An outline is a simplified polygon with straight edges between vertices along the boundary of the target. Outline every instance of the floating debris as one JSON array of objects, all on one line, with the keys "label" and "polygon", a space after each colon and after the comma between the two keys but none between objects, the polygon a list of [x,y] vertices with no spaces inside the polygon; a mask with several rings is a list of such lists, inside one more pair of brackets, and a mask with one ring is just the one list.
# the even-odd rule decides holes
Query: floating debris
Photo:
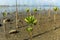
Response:
[{"label": "floating debris", "polygon": [[12,14],[8,12],[7,14],[9,15]]},{"label": "floating debris", "polygon": [[8,34],[12,34],[20,32],[16,30],[12,30],[8,32],[10,33]]},{"label": "floating debris", "polygon": [[25,39],[23,40],[27,40],[29,39]]},{"label": "floating debris", "polygon": [[7,19],[5,19],[4,18],[3,23],[5,23]]},{"label": "floating debris", "polygon": [[6,22],[11,22],[11,19],[7,19]]},{"label": "floating debris", "polygon": [[13,24],[13,22],[10,22],[10,24]]},{"label": "floating debris", "polygon": [[4,25],[0,24],[0,27]]}]

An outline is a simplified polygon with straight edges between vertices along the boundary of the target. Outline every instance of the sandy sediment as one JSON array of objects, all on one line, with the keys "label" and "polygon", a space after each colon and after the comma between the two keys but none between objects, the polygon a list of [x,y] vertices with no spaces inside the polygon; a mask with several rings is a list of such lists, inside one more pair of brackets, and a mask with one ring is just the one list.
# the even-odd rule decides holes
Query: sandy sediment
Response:
[{"label": "sandy sediment", "polygon": [[[32,34],[33,38],[31,39],[36,40],[60,40],[60,37],[59,39],[60,35],[60,13],[59,15],[60,12],[58,10],[58,14],[56,16],[56,23],[54,23],[54,13],[56,12],[52,11],[51,10],[51,15],[49,19],[48,16],[48,11],[42,11],[37,13],[41,13],[39,14],[35,14],[37,15],[34,14],[36,18],[38,20],[37,24],[33,26],[33,36]],[[11,21],[6,23],[6,39],[4,35],[3,23],[2,22],[3,18],[0,18],[0,24],[2,24],[2,26],[0,26],[0,39],[3,40],[20,40],[29,39],[29,35],[27,31],[26,30],[26,29],[28,26],[26,22],[25,23],[24,19],[26,16],[26,14],[19,13],[19,23],[18,21],[19,30],[18,28],[19,33],[13,34],[11,34],[7,33],[11,30],[16,29],[15,26],[15,15],[13,14],[7,16],[7,18],[11,20]],[[23,13],[24,13],[24,12],[23,11]]]}]

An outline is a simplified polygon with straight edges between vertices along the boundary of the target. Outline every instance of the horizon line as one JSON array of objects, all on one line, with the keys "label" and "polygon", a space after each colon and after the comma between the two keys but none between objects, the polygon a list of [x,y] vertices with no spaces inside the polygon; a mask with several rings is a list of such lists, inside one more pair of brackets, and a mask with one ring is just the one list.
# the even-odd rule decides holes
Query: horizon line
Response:
[{"label": "horizon line", "polygon": [[[46,7],[44,6],[48,7],[52,7],[56,6],[56,5],[17,5],[17,6],[21,7],[19,6],[25,6],[29,7],[27,6],[32,7],[36,6],[39,7],[37,6],[42,6]],[[0,7],[16,7],[16,5],[4,5],[0,5]],[[60,5],[57,5],[59,7],[60,7]]]}]

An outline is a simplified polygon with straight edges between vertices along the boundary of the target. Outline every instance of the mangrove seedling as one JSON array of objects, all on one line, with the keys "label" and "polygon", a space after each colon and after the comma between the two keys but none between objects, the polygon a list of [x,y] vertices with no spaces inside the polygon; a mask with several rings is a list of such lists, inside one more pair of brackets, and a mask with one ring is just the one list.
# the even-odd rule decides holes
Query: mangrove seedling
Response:
[{"label": "mangrove seedling", "polygon": [[4,18],[5,17],[7,16],[7,12],[6,11],[2,13]]},{"label": "mangrove seedling", "polygon": [[35,12],[38,10],[35,8],[34,11]]},{"label": "mangrove seedling", "polygon": [[29,8],[26,8],[26,12],[29,12],[30,11]]},{"label": "mangrove seedling", "polygon": [[3,25],[4,33],[6,36],[6,22],[7,18],[6,20],[7,12],[6,11],[2,13],[3,15]]},{"label": "mangrove seedling", "polygon": [[30,10],[29,8],[26,8],[27,15],[30,16],[31,15]]},{"label": "mangrove seedling", "polygon": [[29,24],[36,24],[37,23],[37,19],[35,19],[34,14],[33,16],[29,16],[25,18],[25,21]]},{"label": "mangrove seedling", "polygon": [[30,37],[30,40],[32,40],[32,34],[33,28],[31,27],[30,27],[26,28],[26,29]]},{"label": "mangrove seedling", "polygon": [[56,18],[58,7],[54,7],[53,10],[55,11],[54,18],[54,22],[56,22]]},{"label": "mangrove seedling", "polygon": [[56,11],[58,10],[58,7],[54,7],[53,10]]},{"label": "mangrove seedling", "polygon": [[33,11],[34,12],[34,16],[38,15],[37,14],[37,8],[34,8]]},{"label": "mangrove seedling", "polygon": [[35,19],[34,14],[33,16],[29,16],[25,18],[25,20],[29,25],[30,27],[27,28],[28,33],[29,31],[30,39],[32,40],[32,33],[33,27],[32,29],[33,24],[37,23],[37,19]]}]

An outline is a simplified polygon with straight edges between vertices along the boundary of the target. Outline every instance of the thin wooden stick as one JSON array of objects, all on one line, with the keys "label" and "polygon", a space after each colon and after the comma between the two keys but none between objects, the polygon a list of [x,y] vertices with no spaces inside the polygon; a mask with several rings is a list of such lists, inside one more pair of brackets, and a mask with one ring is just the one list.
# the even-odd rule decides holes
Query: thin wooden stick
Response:
[{"label": "thin wooden stick", "polygon": [[28,13],[27,11],[27,16],[31,16],[30,10]]},{"label": "thin wooden stick", "polygon": [[30,34],[30,40],[32,40],[32,32],[28,33]]},{"label": "thin wooden stick", "polygon": [[16,1],[16,15],[15,13],[16,17],[16,28],[18,28],[17,24],[18,25],[17,19],[18,21],[18,13],[17,4],[17,0]]},{"label": "thin wooden stick", "polygon": [[6,39],[6,21],[5,23],[6,19],[3,20],[3,23],[4,35]]},{"label": "thin wooden stick", "polygon": [[54,13],[54,22],[56,22],[56,19],[57,11],[55,15]]},{"label": "thin wooden stick", "polygon": [[[33,30],[29,32],[29,34],[30,40],[32,40]],[[32,24],[31,27],[33,26]]]},{"label": "thin wooden stick", "polygon": [[48,17],[50,17],[50,9],[48,10],[49,14],[48,12]]}]

